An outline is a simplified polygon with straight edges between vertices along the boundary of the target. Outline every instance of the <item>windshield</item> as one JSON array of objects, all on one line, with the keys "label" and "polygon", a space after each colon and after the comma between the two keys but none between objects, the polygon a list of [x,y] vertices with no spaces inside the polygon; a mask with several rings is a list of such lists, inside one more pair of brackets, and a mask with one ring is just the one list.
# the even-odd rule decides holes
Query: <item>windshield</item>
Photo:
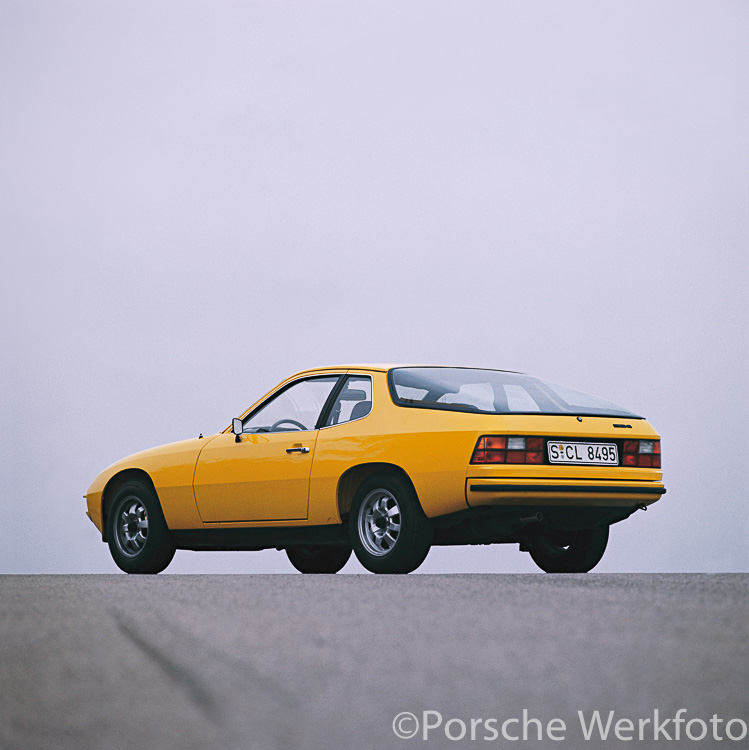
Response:
[{"label": "windshield", "polygon": [[630,411],[605,400],[523,374],[495,370],[436,367],[411,367],[390,369],[389,381],[392,398],[396,405],[495,414],[532,414],[613,416],[629,418],[643,418]]}]

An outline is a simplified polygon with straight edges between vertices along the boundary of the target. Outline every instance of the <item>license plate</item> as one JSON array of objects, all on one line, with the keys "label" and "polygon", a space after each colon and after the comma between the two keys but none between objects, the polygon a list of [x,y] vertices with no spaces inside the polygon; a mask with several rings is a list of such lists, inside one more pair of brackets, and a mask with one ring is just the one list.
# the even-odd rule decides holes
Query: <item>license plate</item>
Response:
[{"label": "license plate", "polygon": [[552,463],[618,465],[618,453],[616,444],[585,443],[557,441],[559,442],[548,441],[547,445],[549,460]]}]

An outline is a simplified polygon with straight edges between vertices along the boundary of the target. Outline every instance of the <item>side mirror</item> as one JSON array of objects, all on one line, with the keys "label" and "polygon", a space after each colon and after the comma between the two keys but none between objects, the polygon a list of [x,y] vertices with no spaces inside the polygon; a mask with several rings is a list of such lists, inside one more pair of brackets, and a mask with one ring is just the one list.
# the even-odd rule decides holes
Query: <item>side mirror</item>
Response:
[{"label": "side mirror", "polygon": [[232,432],[235,436],[235,442],[241,442],[241,436],[243,429],[242,420],[238,418],[234,418],[232,424]]}]

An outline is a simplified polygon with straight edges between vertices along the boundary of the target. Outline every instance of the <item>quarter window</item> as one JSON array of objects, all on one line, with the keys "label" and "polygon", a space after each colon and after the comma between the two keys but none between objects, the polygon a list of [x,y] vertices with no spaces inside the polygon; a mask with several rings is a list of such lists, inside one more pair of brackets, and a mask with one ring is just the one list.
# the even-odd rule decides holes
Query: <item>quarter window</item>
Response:
[{"label": "quarter window", "polygon": [[343,388],[336,399],[328,416],[325,427],[356,420],[362,418],[370,413],[372,406],[372,382],[370,376],[348,376]]}]

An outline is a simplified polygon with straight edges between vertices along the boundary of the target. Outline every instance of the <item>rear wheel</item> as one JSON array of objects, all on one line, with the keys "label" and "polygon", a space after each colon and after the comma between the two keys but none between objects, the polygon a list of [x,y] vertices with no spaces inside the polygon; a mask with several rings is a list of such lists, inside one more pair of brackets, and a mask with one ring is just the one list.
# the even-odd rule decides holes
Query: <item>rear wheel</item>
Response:
[{"label": "rear wheel", "polygon": [[144,574],[155,574],[164,570],[170,563],[175,553],[175,547],[162,512],[158,499],[154,490],[144,482],[133,480],[124,483],[117,492],[112,503],[108,518],[108,536],[111,555],[119,568],[127,573]]},{"label": "rear wheel", "polygon": [[530,554],[535,563],[547,573],[586,573],[596,566],[605,552],[609,535],[609,526],[574,532],[556,533],[552,532],[539,534],[530,541]]},{"label": "rear wheel", "polygon": [[287,556],[292,565],[301,573],[312,574],[334,574],[341,570],[349,559],[352,551],[350,547],[312,545],[308,546],[294,546],[286,549]]},{"label": "rear wheel", "polygon": [[419,567],[426,557],[431,546],[433,531],[430,521],[426,516],[410,483],[395,474],[381,473],[368,477],[358,489],[353,500],[349,518],[349,531],[354,552],[361,563],[368,570],[375,573],[409,573]]}]

